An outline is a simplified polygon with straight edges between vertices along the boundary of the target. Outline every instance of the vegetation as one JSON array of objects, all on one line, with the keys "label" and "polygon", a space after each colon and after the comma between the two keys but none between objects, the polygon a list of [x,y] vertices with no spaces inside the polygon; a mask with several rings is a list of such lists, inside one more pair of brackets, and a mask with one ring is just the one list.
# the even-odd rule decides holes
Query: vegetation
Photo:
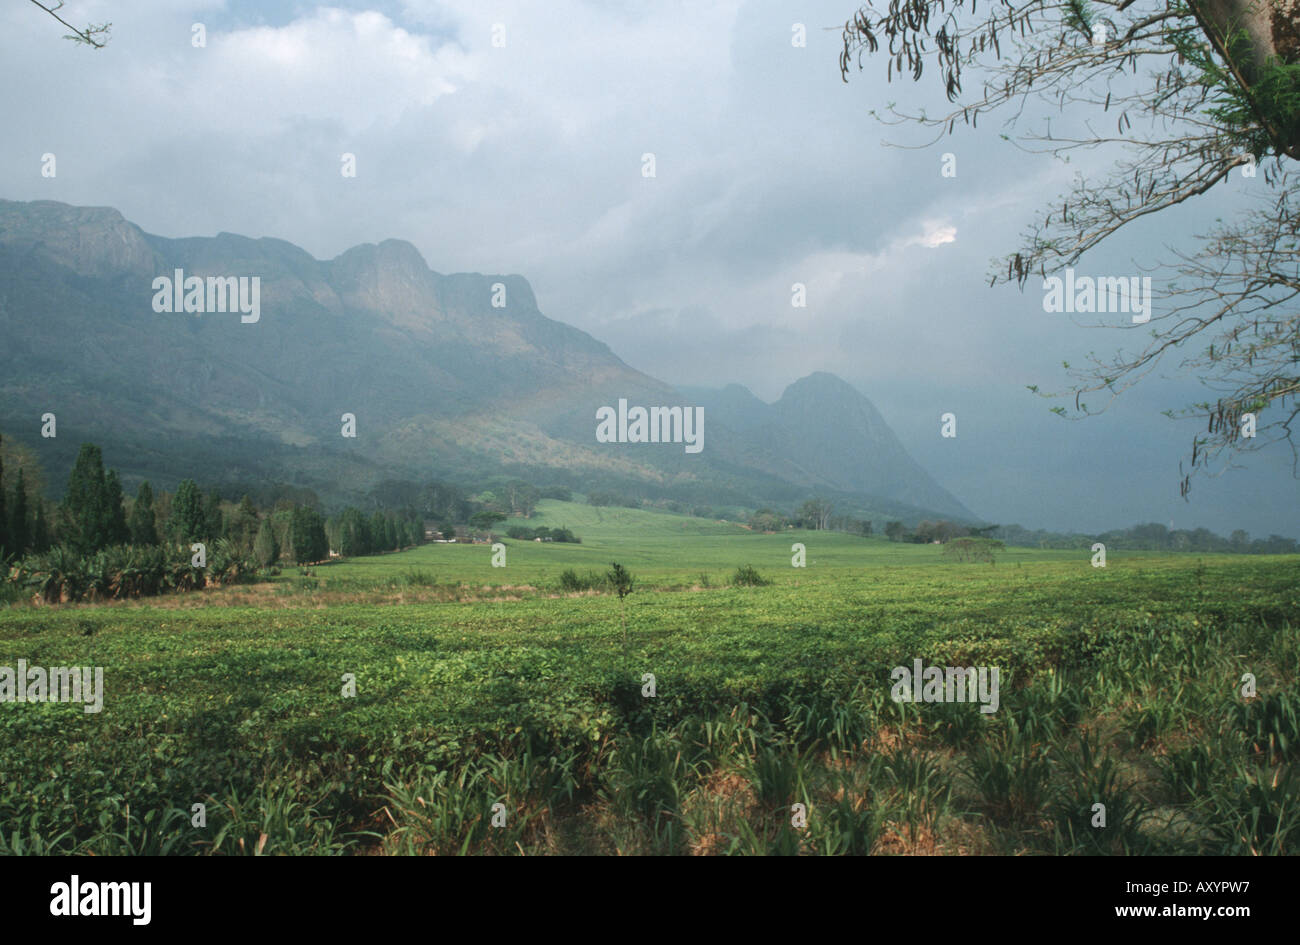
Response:
[{"label": "vegetation", "polygon": [[922,543],[947,543],[960,537],[993,538],[1010,545],[1041,548],[1086,549],[1096,542],[1103,542],[1109,549],[1256,554],[1296,554],[1300,549],[1296,540],[1277,535],[1253,539],[1243,530],[1235,530],[1227,539],[1205,528],[1187,529],[1171,529],[1158,523],[1150,523],[1096,533],[1072,534],[1026,529],[1018,525],[993,525],[978,527],[945,521],[925,520],[910,528],[898,521],[888,522],[883,532],[890,541]]},{"label": "vegetation", "polygon": [[[89,716],[71,704],[0,705],[0,821],[3,852],[264,854],[284,853],[1195,853],[1294,853],[1300,828],[1296,778],[1300,563],[1293,558],[1114,554],[1104,570],[1076,552],[1007,548],[996,570],[948,562],[941,548],[822,532],[795,532],[810,548],[808,568],[789,568],[790,538],[679,516],[542,501],[535,515],[583,529],[583,545],[522,543],[499,570],[481,545],[434,545],[315,567],[311,578],[288,575],[147,602],[0,610],[0,641],[33,664],[105,666],[105,711]],[[937,665],[997,665],[1002,671],[1002,706],[990,716],[973,705],[892,703],[888,670],[918,658]],[[700,570],[720,570],[740,556],[768,569],[767,586],[695,590]],[[612,609],[617,584],[593,565],[614,559],[637,570],[636,592]],[[603,578],[584,596],[554,596],[557,576],[584,568]],[[1106,803],[1108,828],[1091,827],[1093,803]],[[356,673],[357,698],[340,695],[342,673]],[[207,827],[191,827],[192,804],[207,804]],[[792,804],[806,804],[806,828],[792,826]],[[1258,696],[1241,695],[1243,673],[1257,678]],[[643,673],[657,676],[657,695],[643,696]],[[505,826],[492,826],[492,805],[504,804]]]},{"label": "vegetation", "polygon": [[217,542],[203,567],[195,566],[188,552],[154,546],[112,546],[82,557],[62,546],[46,553],[30,555],[14,563],[9,571],[8,582],[12,587],[19,588],[34,602],[44,604],[67,602],[117,600],[236,583],[250,579],[257,570],[255,561],[244,555],[226,539]]},{"label": "vegetation", "polygon": [[733,587],[754,587],[765,586],[772,583],[760,575],[758,571],[748,564],[738,568],[732,577],[730,582]]},{"label": "vegetation", "polygon": [[581,543],[581,539],[565,527],[549,528],[543,525],[536,528],[529,528],[521,526],[512,526],[507,529],[507,536],[512,539],[530,541],[546,541],[566,543]]},{"label": "vegetation", "polygon": [[960,537],[953,539],[946,543],[944,550],[945,556],[955,558],[961,561],[977,561],[995,564],[995,554],[1005,548],[1004,543],[998,540],[980,537]]}]

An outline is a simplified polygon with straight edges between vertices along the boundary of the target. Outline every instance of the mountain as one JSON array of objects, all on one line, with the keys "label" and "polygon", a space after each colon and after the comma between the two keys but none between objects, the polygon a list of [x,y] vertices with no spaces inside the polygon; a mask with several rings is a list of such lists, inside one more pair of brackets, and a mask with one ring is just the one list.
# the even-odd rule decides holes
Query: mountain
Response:
[{"label": "mountain", "polygon": [[793,480],[848,495],[871,495],[961,519],[975,519],[971,512],[935,481],[912,459],[885,420],[865,396],[837,376],[819,371],[788,386],[778,401],[770,406],[737,383],[716,391],[700,388],[686,388],[682,391],[705,408],[706,416],[716,417],[719,423],[741,432],[757,451],[791,456],[798,471],[792,474]]},{"label": "mountain", "polygon": [[[357,246],[326,262],[285,241],[222,233],[210,238],[169,239],[147,234],[112,209],[0,201],[0,429],[38,451],[53,483],[64,480],[80,442],[95,441],[129,486],[146,477],[167,489],[183,476],[226,488],[276,481],[311,487],[330,501],[356,498],[380,480],[444,478],[468,482],[499,476],[717,505],[789,504],[819,492],[850,508],[910,519],[936,514],[971,520],[975,517],[914,463],[867,398],[833,375],[816,374],[795,383],[771,406],[735,384],[720,391],[679,391],[630,367],[593,336],[541,314],[529,283],[519,275],[442,274],[430,269],[414,246],[399,239]],[[597,409],[625,398],[633,406],[704,406],[704,451],[690,455],[681,444],[599,443],[595,437]],[[245,279],[247,311],[175,311],[172,288],[158,289],[155,278],[173,279],[180,269],[184,280]],[[40,438],[40,417],[49,411],[58,417],[55,439]],[[189,301],[208,307],[213,285],[204,281]],[[344,414],[355,416],[356,437],[343,437]],[[251,310],[252,277],[258,280],[257,312]]]}]

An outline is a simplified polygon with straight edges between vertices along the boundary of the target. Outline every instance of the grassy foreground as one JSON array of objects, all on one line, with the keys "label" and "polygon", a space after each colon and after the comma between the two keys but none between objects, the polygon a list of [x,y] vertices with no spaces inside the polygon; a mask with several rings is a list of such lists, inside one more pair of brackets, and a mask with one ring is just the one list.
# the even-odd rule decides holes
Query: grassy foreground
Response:
[{"label": "grassy foreground", "polygon": [[[531,524],[566,525],[583,538],[581,546],[506,541],[507,566],[494,569],[489,546],[440,545],[282,574],[276,581],[147,601],[0,611],[0,665],[104,666],[104,711],[93,715],[71,704],[0,704],[0,853],[248,853],[1289,853],[1300,843],[1300,633],[1300,561],[1294,558],[1120,555],[1093,569],[1088,553],[1009,550],[995,565],[946,563],[939,549],[822,533],[752,534],[734,525],[638,511],[546,503]],[[987,715],[972,703],[893,703],[889,669],[920,658],[927,664],[1000,667],[1001,708]],[[603,571],[616,559],[638,578],[631,597],[560,591],[561,571]],[[729,574],[748,563],[774,583],[760,587],[725,587]],[[791,567],[792,543],[806,544],[807,567]],[[1245,673],[1255,677],[1258,696],[1241,695]],[[356,697],[344,696],[344,674],[355,674]]]}]

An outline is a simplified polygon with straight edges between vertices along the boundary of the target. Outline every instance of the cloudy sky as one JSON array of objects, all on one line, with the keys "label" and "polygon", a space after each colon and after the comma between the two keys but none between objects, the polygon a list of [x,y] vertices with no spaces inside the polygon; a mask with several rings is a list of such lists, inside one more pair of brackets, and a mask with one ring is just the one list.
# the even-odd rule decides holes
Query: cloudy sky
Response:
[{"label": "cloudy sky", "polygon": [[[743,384],[770,402],[791,382],[817,369],[838,373],[873,400],[914,455],[965,504],[990,521],[1086,531],[1149,521],[1300,536],[1300,491],[1287,450],[1250,457],[1249,468],[1196,482],[1190,505],[1178,497],[1178,466],[1195,428],[1160,416],[1202,392],[1172,361],[1102,416],[1075,423],[1055,417],[1025,386],[1063,387],[1062,362],[1135,344],[1136,330],[1043,312],[1041,286],[989,289],[987,269],[1083,166],[1016,149],[991,120],[922,150],[915,129],[884,127],[868,114],[892,101],[942,106],[937,84],[887,85],[879,59],[845,85],[839,75],[840,28],[856,2],[589,2],[557,0],[308,4],[156,0],[70,0],[60,13],[75,23],[112,21],[109,46],[96,52],[61,39],[60,26],[29,3],[0,7],[0,60],[9,93],[0,102],[0,197],[112,206],[149,232],[172,237],[233,233],[284,238],[325,259],[363,242],[409,239],[435,270],[517,273],[529,278],[544,313],[593,333],[633,366],[677,385]],[[1227,184],[1198,203],[1159,217],[1085,261],[1081,273],[1134,275],[1240,204],[1261,177]],[[958,438],[940,438],[940,414],[957,413]],[[58,177],[41,177],[41,154],[57,154]],[[794,282],[807,285],[807,308],[790,305]],[[356,179],[339,173],[343,153],[356,155]],[[942,153],[956,155],[956,177],[940,175]],[[795,23],[806,27],[806,47],[791,43]],[[641,174],[647,153],[655,155],[655,177]],[[195,48],[193,26],[202,23],[207,45]]]}]

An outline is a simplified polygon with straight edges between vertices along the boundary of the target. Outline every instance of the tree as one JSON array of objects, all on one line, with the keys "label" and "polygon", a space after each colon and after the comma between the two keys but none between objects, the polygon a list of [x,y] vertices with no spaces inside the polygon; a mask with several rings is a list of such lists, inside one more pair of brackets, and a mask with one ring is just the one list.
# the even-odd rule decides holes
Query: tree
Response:
[{"label": "tree", "polygon": [[628,651],[628,639],[624,599],[633,591],[634,578],[620,563],[613,562],[611,568],[606,577],[607,581],[617,594],[620,602],[620,612],[623,634],[623,645],[625,659]]},{"label": "tree", "polygon": [[389,550],[389,546],[386,544],[385,529],[385,517],[382,511],[375,511],[368,522],[370,548],[368,553]]},{"label": "tree", "polygon": [[276,508],[268,517],[271,523],[272,530],[276,545],[281,555],[290,555],[292,551],[292,525],[293,513],[295,506],[291,505],[284,508]]},{"label": "tree", "polygon": [[185,479],[180,482],[172,499],[171,511],[168,523],[168,532],[173,543],[184,545],[202,541],[207,537],[207,519],[201,494],[195,482],[191,479]]},{"label": "tree", "polygon": [[504,513],[489,509],[484,509],[471,516],[469,520],[469,524],[482,530],[490,532],[495,524],[508,518]]},{"label": "tree", "polygon": [[19,553],[12,546],[9,534],[4,483],[3,464],[3,437],[0,435],[0,562],[3,562],[6,555]]},{"label": "tree", "polygon": [[211,490],[204,502],[204,535],[207,540],[214,541],[225,536],[225,527],[224,518],[221,507],[221,499],[219,493],[215,490]]},{"label": "tree", "polygon": [[967,537],[963,536],[954,538],[945,545],[944,552],[945,557],[954,557],[962,561],[983,561],[995,565],[995,554],[1004,548],[1003,541],[985,537]]},{"label": "tree", "polygon": [[[886,123],[910,122],[941,135],[1004,108],[1009,132],[1039,117],[1032,103],[1070,112],[1069,132],[1054,131],[1051,124],[1017,133],[1020,145],[1061,158],[1096,148],[1118,153],[1110,174],[1100,181],[1078,176],[1070,193],[1041,212],[1019,248],[994,263],[990,282],[1026,282],[1072,266],[1089,251],[1136,222],[1193,200],[1229,178],[1234,168],[1253,178],[1257,165],[1266,165],[1258,199],[1194,237],[1194,249],[1176,251],[1158,313],[1145,311],[1146,345],[1071,369],[1071,386],[1060,394],[1074,403],[1053,411],[1078,418],[1098,413],[1169,355],[1216,393],[1210,398],[1165,413],[1202,421],[1206,432],[1195,435],[1179,489],[1186,498],[1193,474],[1222,459],[1285,440],[1300,464],[1290,425],[1300,411],[1300,373],[1293,353],[1300,340],[1300,250],[1293,204],[1300,145],[1300,34],[1295,3],[1283,0],[1005,0],[976,13],[976,0],[893,0],[885,11],[863,6],[844,27],[840,65],[846,82],[853,64],[886,47],[888,80],[907,71],[915,82],[928,62],[936,67],[951,107],[935,115],[904,113],[890,105]],[[982,76],[978,89],[968,96],[962,82],[971,71]],[[1104,398],[1100,407],[1082,399],[1094,393]]]},{"label": "tree", "polygon": [[521,480],[512,480],[503,489],[505,502],[507,503],[511,514],[518,517],[530,518],[534,512],[540,495],[539,491],[533,486]]},{"label": "tree", "polygon": [[244,553],[251,553],[259,530],[260,520],[257,509],[248,494],[244,494],[241,498],[239,503],[231,515],[227,536],[234,540]]},{"label": "tree", "polygon": [[63,38],[101,50],[106,45],[112,24],[106,23],[96,25],[92,23],[81,29],[77,28],[59,16],[57,11],[64,7],[64,0],[60,0],[52,5],[47,5],[39,0],[31,0],[32,3],[55,19],[73,32]]},{"label": "tree", "polygon": [[474,501],[476,501],[482,506],[484,511],[489,511],[506,514],[507,510],[506,503],[492,490],[487,490],[474,497]]},{"label": "tree", "polygon": [[142,482],[138,488],[128,525],[131,543],[143,546],[152,546],[158,544],[153,492],[150,484],[147,480]]},{"label": "tree", "polygon": [[888,540],[897,542],[903,540],[907,530],[901,521],[889,521],[885,527],[884,532]]},{"label": "tree", "polygon": [[45,500],[38,496],[36,501],[34,521],[32,535],[32,550],[36,553],[43,553],[49,550],[51,546],[51,541]]},{"label": "tree", "polygon": [[438,526],[439,532],[445,540],[451,541],[455,539],[456,535],[456,527],[453,522],[447,521]]},{"label": "tree", "polygon": [[24,479],[23,471],[20,467],[15,487],[8,528],[8,539],[11,544],[12,554],[21,555],[30,549],[32,543],[28,520],[26,489]]},{"label": "tree", "polygon": [[105,475],[104,492],[104,532],[107,544],[112,545],[126,544],[130,538],[124,507],[124,497],[119,475],[116,470],[108,470]]},{"label": "tree", "polygon": [[417,546],[423,542],[424,538],[424,528],[422,519],[418,516],[414,509],[408,509],[405,518],[406,537],[405,544],[409,546]]},{"label": "tree", "polygon": [[339,523],[340,535],[340,554],[348,557],[361,556],[370,553],[371,547],[369,526],[360,511],[354,507],[347,507],[341,515]]},{"label": "tree", "polygon": [[772,510],[765,508],[756,511],[750,518],[749,524],[753,530],[769,533],[779,531],[785,528],[787,523],[784,518]]},{"label": "tree", "polygon": [[291,520],[290,543],[295,561],[300,564],[307,564],[323,560],[328,557],[328,543],[324,530],[324,523],[319,513],[311,506],[298,506],[293,510]]},{"label": "tree", "polygon": [[828,526],[833,507],[829,501],[819,498],[812,498],[803,503],[799,511],[799,518],[804,527],[816,530],[825,530]]},{"label": "tree", "polygon": [[926,520],[919,523],[914,532],[915,540],[924,543],[929,543],[935,541],[946,542],[956,537],[966,535],[967,528],[945,520],[933,521]]},{"label": "tree", "polygon": [[256,561],[263,567],[270,567],[279,559],[279,548],[275,538],[270,515],[261,521],[253,545],[253,554]]},{"label": "tree", "polygon": [[111,543],[110,529],[112,518],[108,505],[106,481],[100,448],[92,444],[82,444],[70,475],[63,503],[63,513],[67,526],[68,544],[80,554],[91,554]]}]

